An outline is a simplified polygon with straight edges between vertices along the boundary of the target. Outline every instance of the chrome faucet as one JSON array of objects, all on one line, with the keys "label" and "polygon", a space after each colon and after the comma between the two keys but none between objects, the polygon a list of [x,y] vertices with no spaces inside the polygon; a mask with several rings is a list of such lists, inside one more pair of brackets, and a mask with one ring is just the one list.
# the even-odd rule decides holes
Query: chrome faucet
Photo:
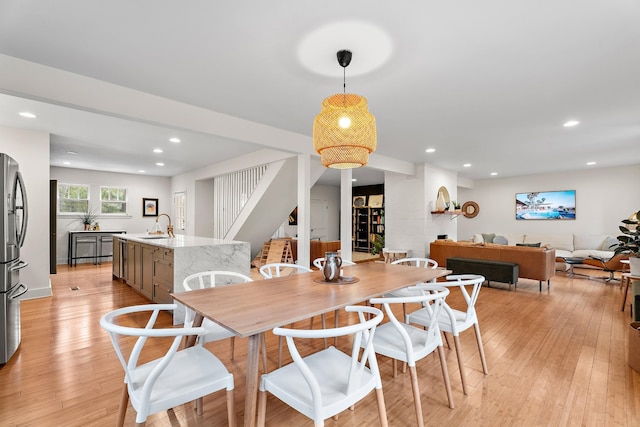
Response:
[{"label": "chrome faucet", "polygon": [[[171,219],[169,215],[165,213],[160,213],[156,219],[156,224],[158,224],[158,221],[161,216],[165,216],[169,219],[169,223],[167,227],[167,234],[171,237],[175,237],[174,233],[174,229],[172,223],[171,224]],[[158,225],[156,225],[157,233],[161,234],[162,233]]]}]

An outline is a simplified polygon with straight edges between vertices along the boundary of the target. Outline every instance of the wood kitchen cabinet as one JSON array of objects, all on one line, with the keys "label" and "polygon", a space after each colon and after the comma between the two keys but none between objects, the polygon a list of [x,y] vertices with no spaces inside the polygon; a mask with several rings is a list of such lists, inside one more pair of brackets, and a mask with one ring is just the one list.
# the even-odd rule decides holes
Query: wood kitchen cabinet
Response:
[{"label": "wood kitchen cabinet", "polygon": [[141,274],[140,291],[146,298],[153,299],[153,254],[156,249],[158,249],[153,246],[145,244],[141,244],[141,255],[140,266]]},{"label": "wood kitchen cabinet", "polygon": [[137,291],[141,291],[142,282],[141,253],[141,243],[131,241],[127,241],[126,250],[126,255],[125,282]]},{"label": "wood kitchen cabinet", "polygon": [[[172,250],[160,248],[147,244],[131,241],[127,241],[126,248],[126,257],[125,282],[135,290],[154,302],[172,302],[171,298],[166,298],[173,289],[173,264],[170,265],[171,273],[167,273],[167,267],[161,266],[159,270],[165,273],[158,279],[156,276],[156,260],[164,261],[162,254],[166,251],[170,251],[172,260]],[[162,290],[156,290],[159,282]]]},{"label": "wood kitchen cabinet", "polygon": [[152,300],[157,303],[172,303],[173,301],[170,295],[174,290],[174,249],[155,247],[153,251],[153,293]]}]

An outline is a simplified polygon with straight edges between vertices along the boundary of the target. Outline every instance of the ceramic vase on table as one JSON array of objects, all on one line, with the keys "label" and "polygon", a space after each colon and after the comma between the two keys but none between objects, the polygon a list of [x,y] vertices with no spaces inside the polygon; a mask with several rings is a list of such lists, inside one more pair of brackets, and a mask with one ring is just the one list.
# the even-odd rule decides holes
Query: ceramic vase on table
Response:
[{"label": "ceramic vase on table", "polygon": [[337,281],[340,277],[340,268],[342,264],[342,260],[337,252],[325,252],[325,258],[324,265],[322,271],[325,282],[332,282]]}]

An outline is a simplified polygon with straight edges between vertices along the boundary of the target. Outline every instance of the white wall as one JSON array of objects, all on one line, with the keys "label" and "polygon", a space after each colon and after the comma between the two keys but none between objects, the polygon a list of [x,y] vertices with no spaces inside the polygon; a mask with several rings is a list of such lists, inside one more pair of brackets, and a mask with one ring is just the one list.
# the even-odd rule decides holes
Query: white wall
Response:
[{"label": "white wall", "polygon": [[385,172],[384,193],[385,219],[385,247],[394,250],[407,250],[409,256],[422,257],[425,253],[424,238],[425,240],[426,209],[424,173],[424,167],[416,167],[416,175],[411,176],[389,172]]},{"label": "white wall", "polygon": [[434,215],[430,213],[437,197],[439,187],[445,186],[450,196],[450,200],[457,200],[457,173],[450,171],[426,165],[416,165],[416,174],[412,176],[388,172],[385,173],[385,247],[394,250],[408,250],[408,256],[423,257],[428,255],[429,243],[437,238],[438,234],[447,234],[449,238],[455,239],[457,235],[457,219],[452,219],[451,215]]},{"label": "white wall", "polygon": [[[60,183],[90,185],[90,205],[92,209],[99,209],[100,197],[100,186],[108,186],[125,187],[128,191],[128,214],[124,216],[113,216],[103,215],[98,218],[101,230],[109,230],[122,229],[130,233],[144,233],[155,225],[155,217],[142,217],[142,198],[158,198],[158,213],[168,213],[172,218],[174,211],[172,194],[170,190],[170,178],[137,174],[124,174],[81,169],[50,167],[50,177]],[[57,264],[67,264],[68,249],[68,230],[83,230],[83,224],[78,221],[76,215],[57,215]],[[159,219],[160,226],[164,229],[168,223],[166,216]]]},{"label": "white wall", "polygon": [[[460,240],[470,239],[474,233],[512,233],[516,234],[539,233],[559,233],[610,234],[618,236],[620,221],[640,209],[640,165],[623,167],[590,169],[582,171],[524,176],[511,178],[478,180],[471,189],[458,188],[460,202],[471,201],[477,202],[480,208],[478,216],[471,218],[458,217],[458,236]],[[515,193],[555,190],[576,190],[576,219],[564,221],[556,220],[515,220]]]},{"label": "white wall", "polygon": [[[328,209],[327,214],[327,236],[325,240],[330,241],[339,240],[340,220],[340,187],[315,184],[310,191],[310,200],[314,200],[327,202]],[[282,236],[278,232],[278,237],[296,237],[297,235],[297,226],[288,224],[288,218],[286,218],[281,228],[283,231]]]},{"label": "white wall", "polygon": [[29,212],[26,237],[19,256],[30,264],[20,272],[20,280],[28,286],[29,290],[22,299],[36,298],[51,295],[51,289],[49,277],[49,237],[50,233],[49,224],[49,147],[50,137],[48,133],[20,130],[0,127],[0,152],[6,153],[18,162],[24,180]]},{"label": "white wall", "polygon": [[438,235],[447,235],[449,239],[457,240],[457,231],[458,217],[451,216],[450,214],[431,214],[430,212],[434,210],[440,187],[445,187],[449,195],[449,201],[458,201],[457,184],[457,173],[452,171],[437,168],[429,165],[425,165],[425,194],[426,202],[425,211],[428,212],[426,219],[425,252],[428,254],[429,250],[429,243],[437,238]]}]

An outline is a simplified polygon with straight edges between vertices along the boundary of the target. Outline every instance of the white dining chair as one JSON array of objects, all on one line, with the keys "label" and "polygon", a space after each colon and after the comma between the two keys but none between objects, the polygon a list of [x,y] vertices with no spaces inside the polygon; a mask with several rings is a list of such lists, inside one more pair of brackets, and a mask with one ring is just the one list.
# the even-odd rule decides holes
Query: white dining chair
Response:
[{"label": "white dining chair", "polygon": [[313,271],[311,269],[297,264],[285,263],[269,263],[261,266],[259,270],[260,274],[266,279],[270,279],[276,277],[281,277],[284,273],[288,271],[288,274],[295,274],[299,272],[305,273]]},{"label": "white dining chair", "polygon": [[[485,279],[483,276],[466,274],[464,275],[450,275],[446,277],[447,282],[440,282],[438,284],[451,287],[454,286],[459,288],[466,302],[467,308],[463,311],[454,309],[445,303],[444,309],[437,318],[439,327],[442,332],[453,334],[463,391],[464,395],[468,394],[463,354],[459,338],[459,334],[473,326],[475,332],[479,353],[484,374],[488,376],[488,370],[475,306],[480,290]],[[432,324],[433,320],[431,311],[421,309],[406,315],[406,322],[424,326]],[[470,295],[465,286],[472,286]]]},{"label": "white dining chair", "polygon": [[[409,290],[419,295],[404,297],[391,297],[371,298],[370,303],[374,305],[381,303],[390,321],[378,327],[373,342],[373,346],[376,353],[394,359],[394,377],[396,370],[396,361],[406,362],[409,366],[413,396],[418,426],[424,426],[420,393],[416,367],[416,362],[437,350],[439,357],[446,391],[450,408],[454,409],[454,404],[441,334],[436,320],[443,309],[445,299],[449,292],[447,288],[435,285],[423,285],[419,287],[410,287]],[[395,316],[392,309],[392,304],[406,304],[413,303],[423,305],[423,309],[432,313],[434,320],[424,329],[400,322]]]},{"label": "white dining chair", "polygon": [[[348,408],[353,409],[354,405],[375,389],[377,400],[379,418],[381,426],[387,426],[387,417],[379,370],[372,342],[376,334],[376,327],[383,319],[382,311],[374,307],[362,306],[347,306],[344,311],[357,313],[359,322],[348,326],[318,330],[305,330],[285,328],[275,328],[272,333],[286,337],[287,345],[294,362],[262,376],[259,387],[258,418],[258,426],[264,426],[266,415],[267,392],[272,394],[283,402],[312,420],[315,427],[324,426],[324,420],[337,415]],[[296,339],[305,338],[304,347],[308,346],[308,339],[330,338],[335,336],[352,336],[352,346],[350,354],[344,353],[333,346],[303,357],[296,346]],[[366,320],[365,313],[371,318]]]},{"label": "white dining chair", "polygon": [[[280,277],[286,273],[291,274],[304,273],[313,272],[310,268],[295,264],[283,263],[269,263],[260,267],[259,272],[266,279],[271,279],[275,277]],[[282,367],[282,358],[283,348],[282,337],[278,337],[278,367]],[[326,328],[326,318],[325,314],[321,314],[322,328]],[[311,317],[309,329],[313,329],[313,317]],[[325,348],[326,346],[326,339],[325,341]],[[293,328],[293,325],[289,326]]]},{"label": "white dining chair", "polygon": [[[212,288],[218,286],[226,286],[241,283],[252,282],[251,278],[243,274],[231,271],[217,271],[214,270],[195,273],[188,276],[183,280],[183,286],[186,292],[196,289]],[[235,342],[235,334],[227,329],[210,320],[205,318],[202,323],[206,333],[198,337],[198,341],[202,344],[230,338],[230,359],[234,360]],[[186,314],[186,321],[185,325],[190,327],[193,323],[195,313],[185,306]],[[264,341],[261,343],[263,356],[262,360],[264,372],[267,372],[266,344]]]},{"label": "white dining chair", "polygon": [[[425,268],[430,269],[436,269],[438,265],[437,261],[429,258],[412,257],[410,258],[404,258],[396,260],[391,262],[391,264],[398,265],[408,265],[412,266]],[[382,295],[385,297],[400,297],[420,295],[422,293],[414,291],[409,291],[408,288],[404,288]],[[406,316],[406,304],[403,304],[403,316],[407,317]],[[434,283],[437,281],[434,279],[430,281],[424,283]]]},{"label": "white dining chair", "polygon": [[[148,304],[117,309],[106,314],[100,319],[100,324],[109,334],[117,356],[125,372],[123,390],[120,403],[117,425],[123,426],[129,399],[136,413],[136,426],[143,426],[149,415],[172,408],[197,399],[226,388],[228,420],[229,426],[235,426],[234,393],[234,381],[233,376],[216,356],[199,343],[189,348],[178,350],[184,337],[204,334],[204,327],[162,328],[153,328],[161,311],[175,311],[178,304]],[[144,345],[157,339],[166,341],[166,338],[174,338],[164,356],[140,364],[139,360],[149,360],[143,354]],[[149,312],[148,321],[141,321],[140,313]],[[126,337],[138,337],[132,347]],[[125,326],[128,324],[145,325],[141,327]],[[203,407],[197,406],[197,411],[200,416]]]},{"label": "white dining chair", "polygon": [[[324,266],[325,257],[320,257],[313,260],[313,265],[321,271]],[[351,266],[356,265],[356,263],[352,261],[342,259],[342,266]]]}]

